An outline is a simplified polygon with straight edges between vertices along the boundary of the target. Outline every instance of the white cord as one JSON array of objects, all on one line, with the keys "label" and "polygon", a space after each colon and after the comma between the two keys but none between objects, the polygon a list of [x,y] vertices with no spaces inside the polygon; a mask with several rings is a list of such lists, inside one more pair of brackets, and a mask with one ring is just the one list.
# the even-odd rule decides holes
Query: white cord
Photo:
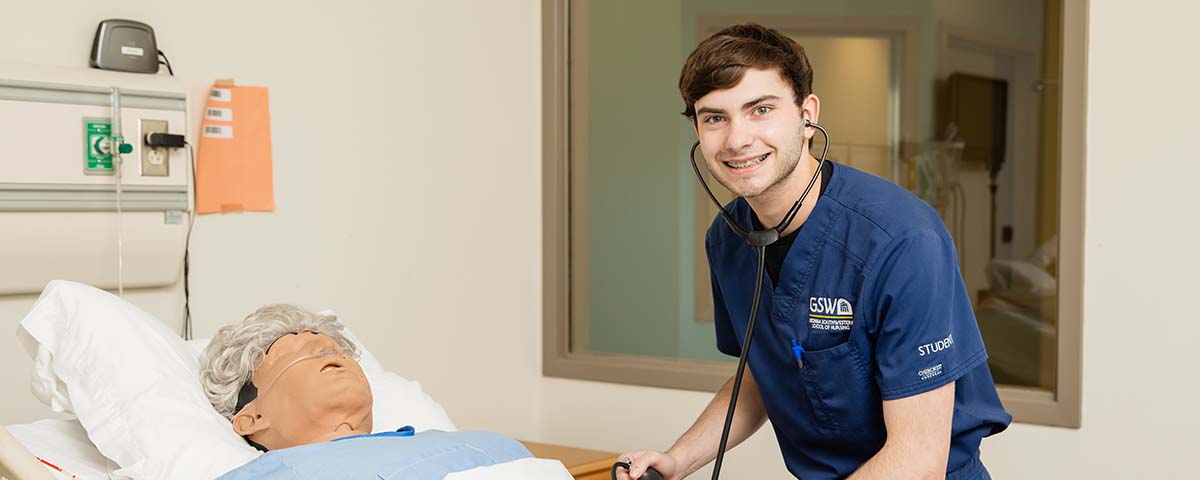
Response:
[{"label": "white cord", "polygon": [[117,233],[117,258],[118,280],[118,292],[119,296],[123,296],[123,221],[121,175],[120,171],[122,164],[119,154],[113,158],[117,169],[116,188],[116,209],[117,215],[116,219]]},{"label": "white cord", "polygon": [[120,151],[120,147],[123,142],[123,136],[121,132],[121,116],[120,93],[118,87],[112,87],[110,98],[112,113],[111,124],[113,139],[109,144],[115,170],[116,194],[117,262],[117,273],[118,295],[123,297],[123,232],[122,181],[123,160]]}]

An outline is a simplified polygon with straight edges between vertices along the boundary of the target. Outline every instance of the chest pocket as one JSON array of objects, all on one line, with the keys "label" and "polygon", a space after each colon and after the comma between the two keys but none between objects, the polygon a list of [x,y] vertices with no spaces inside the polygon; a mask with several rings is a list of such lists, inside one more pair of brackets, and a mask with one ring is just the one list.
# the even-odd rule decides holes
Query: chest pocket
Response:
[{"label": "chest pocket", "polygon": [[875,432],[882,426],[882,412],[880,396],[873,382],[872,352],[861,350],[870,348],[869,342],[858,336],[865,336],[865,306],[856,304],[861,284],[861,267],[840,255],[824,255],[813,275],[815,285],[795,319],[798,337],[804,338],[803,366],[798,372],[809,402],[816,431],[826,437],[856,438],[868,431]]},{"label": "chest pocket", "polygon": [[803,355],[804,363],[799,372],[813,415],[813,422],[818,432],[825,436],[846,437],[861,434],[882,424],[882,416],[880,398],[871,384],[868,363],[850,340],[830,348],[806,351]]}]

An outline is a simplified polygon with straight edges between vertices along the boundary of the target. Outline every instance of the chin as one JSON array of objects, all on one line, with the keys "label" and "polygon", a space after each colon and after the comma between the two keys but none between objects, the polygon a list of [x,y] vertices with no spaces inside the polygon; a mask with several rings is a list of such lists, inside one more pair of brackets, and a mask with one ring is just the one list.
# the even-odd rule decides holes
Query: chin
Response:
[{"label": "chin", "polygon": [[772,177],[771,172],[755,172],[761,174],[750,178],[732,178],[716,177],[719,184],[727,190],[737,196],[747,198],[751,198],[760,195],[769,189],[770,185],[763,185],[768,179]]},{"label": "chin", "polygon": [[737,196],[749,199],[763,194],[768,189],[765,187],[751,184],[749,185],[741,185],[734,188],[729,188],[729,190]]}]

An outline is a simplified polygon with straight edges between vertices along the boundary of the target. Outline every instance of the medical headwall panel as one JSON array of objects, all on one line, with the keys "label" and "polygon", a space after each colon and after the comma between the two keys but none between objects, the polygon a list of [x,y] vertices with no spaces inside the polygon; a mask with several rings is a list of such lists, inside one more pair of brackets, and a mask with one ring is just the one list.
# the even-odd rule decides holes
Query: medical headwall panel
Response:
[{"label": "medical headwall panel", "polygon": [[[191,208],[191,161],[186,149],[151,148],[145,144],[144,133],[163,132],[184,135],[187,130],[187,97],[185,88],[172,77],[77,68],[0,64],[0,294],[39,292],[49,279],[70,279],[113,290],[121,280],[125,288],[167,286],[179,279]],[[112,137],[123,137],[127,153],[121,153]]]}]

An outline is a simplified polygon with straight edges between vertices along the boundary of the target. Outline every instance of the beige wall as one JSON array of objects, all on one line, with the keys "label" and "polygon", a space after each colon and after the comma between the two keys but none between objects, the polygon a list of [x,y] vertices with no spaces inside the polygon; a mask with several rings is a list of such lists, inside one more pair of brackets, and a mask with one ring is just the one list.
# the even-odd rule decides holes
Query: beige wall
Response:
[{"label": "beige wall", "polygon": [[[104,7],[87,3],[7,6],[6,17],[23,19],[0,31],[0,60],[82,66],[95,22],[108,17],[128,17],[153,23],[178,72],[199,92],[211,78],[235,75],[243,82],[272,86],[278,213],[202,217],[196,226],[194,286],[198,333],[206,334],[264,302],[285,300],[337,308],[387,366],[421,380],[462,427],[491,429],[510,435],[608,449],[666,447],[708,400],[707,394],[540,377],[539,1],[463,2],[354,4],[222,2],[176,6],[147,1]],[[984,458],[997,478],[1183,478],[1190,469],[1200,420],[1193,405],[1200,392],[1191,369],[1200,346],[1200,328],[1192,301],[1198,259],[1192,239],[1200,233],[1185,195],[1199,174],[1191,133],[1200,104],[1190,82],[1200,72],[1188,62],[1166,62],[1161,52],[1192,43],[1185,35],[1200,6],[1160,0],[1133,3],[1097,1],[1091,6],[1089,42],[1083,429],[1074,430],[1018,425],[984,444]],[[28,361],[8,335],[0,335],[1,384],[0,422],[10,423],[44,416],[44,409],[23,393]],[[784,472],[773,437],[766,429],[729,456],[727,478],[778,477]],[[137,294],[135,299],[176,325],[177,287],[164,294]],[[32,298],[0,299],[0,332],[13,330]],[[235,5],[251,11],[244,21],[229,14]],[[448,32],[460,38],[426,38]]]}]

